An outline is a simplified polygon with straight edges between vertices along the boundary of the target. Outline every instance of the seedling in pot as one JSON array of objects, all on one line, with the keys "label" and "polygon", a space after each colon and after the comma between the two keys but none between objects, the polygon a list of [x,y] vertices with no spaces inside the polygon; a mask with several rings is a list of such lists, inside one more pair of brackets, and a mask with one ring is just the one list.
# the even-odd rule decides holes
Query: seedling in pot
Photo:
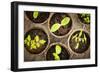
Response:
[{"label": "seedling in pot", "polygon": [[70,18],[68,17],[63,18],[61,21],[61,25],[60,23],[56,23],[52,25],[50,31],[53,32],[57,32],[55,31],[59,30],[60,26],[61,27],[69,26],[68,25],[70,21]]},{"label": "seedling in pot", "polygon": [[31,48],[29,49],[37,49],[44,45],[46,42],[45,40],[41,39],[40,38],[37,34],[34,39],[35,40],[32,40],[30,35],[28,35],[26,39],[25,38],[24,43],[29,47]]},{"label": "seedling in pot", "polygon": [[80,30],[80,32],[76,34],[72,37],[72,41],[73,39],[76,43],[75,49],[78,49],[80,45],[81,41],[84,45],[87,41],[86,35],[82,32],[84,31]]},{"label": "seedling in pot", "polygon": [[62,49],[61,46],[57,45],[55,47],[55,52],[53,52],[54,59],[56,60],[60,60],[60,56],[58,55],[60,54]]},{"label": "seedling in pot", "polygon": [[80,16],[83,21],[84,22],[88,24],[90,23],[90,14],[87,14],[83,13],[81,14],[80,15]]}]

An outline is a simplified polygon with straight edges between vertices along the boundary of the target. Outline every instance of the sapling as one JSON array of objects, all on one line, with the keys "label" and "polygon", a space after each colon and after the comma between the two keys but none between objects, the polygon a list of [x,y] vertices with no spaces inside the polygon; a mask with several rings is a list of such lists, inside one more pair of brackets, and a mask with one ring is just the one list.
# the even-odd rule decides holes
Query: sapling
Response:
[{"label": "sapling", "polygon": [[60,54],[62,49],[61,46],[57,45],[55,47],[55,52],[53,54],[55,60],[60,60],[59,54]]},{"label": "sapling", "polygon": [[61,24],[59,23],[54,23],[51,27],[50,31],[52,32],[56,32],[61,26],[64,27],[68,25],[70,21],[70,18],[68,17],[66,17],[61,20]]},{"label": "sapling", "polygon": [[24,40],[26,45],[29,47],[31,48],[29,49],[35,49],[39,48],[47,42],[43,39],[40,40],[40,38],[37,34],[34,39],[35,40],[31,40],[31,38],[29,34],[25,40]]},{"label": "sapling", "polygon": [[38,11],[34,11],[33,14],[33,18],[36,19],[37,19],[37,18],[39,14],[39,12]]},{"label": "sapling", "polygon": [[[86,36],[81,29],[80,32],[76,34],[72,37],[72,40],[75,40],[76,44],[75,49],[78,49],[80,45],[81,42],[85,44],[87,40]],[[83,36],[85,37],[82,37]]]}]

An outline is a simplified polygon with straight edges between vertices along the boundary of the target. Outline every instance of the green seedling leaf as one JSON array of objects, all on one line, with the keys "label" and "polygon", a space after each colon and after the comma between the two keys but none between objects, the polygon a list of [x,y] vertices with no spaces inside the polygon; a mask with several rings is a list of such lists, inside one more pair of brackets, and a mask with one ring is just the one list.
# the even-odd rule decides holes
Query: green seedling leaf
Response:
[{"label": "green seedling leaf", "polygon": [[36,19],[38,17],[39,13],[38,11],[34,11],[33,14],[33,18]]},{"label": "green seedling leaf", "polygon": [[75,49],[78,49],[79,47],[79,43],[77,43]]},{"label": "green seedling leaf", "polygon": [[39,43],[41,44],[45,44],[47,42],[44,40],[40,40]]},{"label": "green seedling leaf", "polygon": [[65,17],[63,20],[62,18],[61,25],[64,26],[68,25],[69,21],[70,23],[70,18],[69,17]]},{"label": "green seedling leaf", "polygon": [[80,30],[79,37],[83,36],[82,35],[82,30]]},{"label": "green seedling leaf", "polygon": [[28,46],[30,46],[31,36],[29,34],[26,39],[25,38],[24,43]]},{"label": "green seedling leaf", "polygon": [[35,44],[31,44],[31,49],[37,49]]},{"label": "green seedling leaf", "polygon": [[86,35],[84,33],[84,39],[86,43],[87,40]]},{"label": "green seedling leaf", "polygon": [[57,45],[56,45],[55,49],[57,54],[60,54],[61,52],[61,46]]},{"label": "green seedling leaf", "polygon": [[78,37],[76,37],[75,40],[75,42],[78,42]]},{"label": "green seedling leaf", "polygon": [[34,39],[36,42],[39,42],[39,36],[37,34]]},{"label": "green seedling leaf", "polygon": [[51,30],[49,31],[54,32],[55,32],[59,29],[61,25],[58,23],[56,23],[51,26]]},{"label": "green seedling leaf", "polygon": [[72,39],[76,38],[78,34],[77,34],[73,36]]},{"label": "green seedling leaf", "polygon": [[36,43],[36,46],[39,48],[41,46],[40,43]]},{"label": "green seedling leaf", "polygon": [[84,38],[82,38],[82,43],[84,43]]},{"label": "green seedling leaf", "polygon": [[56,60],[60,60],[60,58],[57,53],[53,53],[54,59]]},{"label": "green seedling leaf", "polygon": [[27,45],[28,46],[30,46],[30,42],[28,40]]}]

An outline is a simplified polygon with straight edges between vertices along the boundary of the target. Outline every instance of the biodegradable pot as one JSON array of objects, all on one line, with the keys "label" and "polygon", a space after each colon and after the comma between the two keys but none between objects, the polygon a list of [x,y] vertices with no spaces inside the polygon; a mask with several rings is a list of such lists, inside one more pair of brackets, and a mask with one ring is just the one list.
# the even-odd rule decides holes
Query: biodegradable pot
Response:
[{"label": "biodegradable pot", "polygon": [[[73,49],[71,50],[77,53],[81,53],[80,54],[85,52],[85,51],[89,49],[90,45],[90,37],[88,32],[84,30],[80,29],[78,30],[74,30],[74,32],[71,32],[73,33],[69,36],[68,43],[69,48]],[[75,39],[71,39],[73,38],[74,35],[75,37],[75,34],[79,34],[80,32],[80,30],[82,30],[82,34],[83,33],[81,37],[82,39],[84,35],[83,35],[84,33],[87,39],[87,41],[88,42],[84,43],[81,41],[79,46],[76,50],[75,47],[77,43],[76,41],[75,43]]]},{"label": "biodegradable pot", "polygon": [[32,29],[25,33],[27,34],[24,35],[24,39],[29,35],[30,35],[32,40],[34,40],[34,38],[37,34],[40,38],[41,39],[47,40],[46,41],[46,43],[42,46],[36,49],[30,49],[30,47],[28,47],[28,46],[24,44],[25,49],[30,53],[33,54],[39,54],[47,48],[49,43],[49,37],[45,31],[41,28],[36,27]]},{"label": "biodegradable pot", "polygon": [[26,15],[29,19],[30,20],[35,23],[45,23],[49,17],[49,14],[51,13],[47,12],[39,12],[39,14],[37,18],[35,20],[33,17],[33,11],[25,11]]},{"label": "biodegradable pot", "polygon": [[[77,14],[80,21],[85,24],[90,24],[90,22],[88,23],[83,19],[87,16],[84,17],[81,17],[81,14]],[[89,17],[90,19],[90,16]]]},{"label": "biodegradable pot", "polygon": [[46,60],[49,60],[47,61],[51,60],[55,60],[53,54],[51,54],[55,52],[55,47],[56,45],[60,45],[62,49],[61,53],[59,54],[60,60],[68,60],[70,58],[70,54],[65,45],[61,43],[53,43],[53,45],[52,43],[47,51],[46,56]]},{"label": "biodegradable pot", "polygon": [[70,17],[70,21],[68,25],[68,26],[63,27],[61,26],[56,32],[52,32],[50,31],[52,35],[54,35],[56,37],[62,37],[67,35],[71,29],[72,27],[72,20],[70,16],[66,13],[56,13],[52,14],[53,15],[49,18],[48,25],[49,30],[50,30],[52,25],[56,23],[59,23],[60,24],[62,19],[65,17]]}]

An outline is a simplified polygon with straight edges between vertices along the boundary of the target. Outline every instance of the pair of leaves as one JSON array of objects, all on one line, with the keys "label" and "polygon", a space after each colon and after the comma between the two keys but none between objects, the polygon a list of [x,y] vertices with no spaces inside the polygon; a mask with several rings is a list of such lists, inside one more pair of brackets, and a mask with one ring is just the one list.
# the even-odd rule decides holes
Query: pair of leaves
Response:
[{"label": "pair of leaves", "polygon": [[45,44],[46,42],[46,41],[42,39],[41,41],[38,35],[35,36],[34,40],[31,40],[31,38],[29,34],[25,40],[25,44],[31,48],[32,49],[36,49],[40,47],[40,46]]},{"label": "pair of leaves", "polygon": [[67,26],[69,24],[70,20],[70,18],[68,17],[64,17],[66,18],[62,19],[61,24],[57,23],[56,23],[51,26],[51,30],[49,31],[54,32],[55,32],[62,26]]},{"label": "pair of leaves", "polygon": [[37,18],[39,14],[39,12],[38,11],[34,11],[33,14],[33,18],[36,19],[37,19]]},{"label": "pair of leaves", "polygon": [[60,60],[59,54],[61,53],[61,46],[57,45],[55,47],[55,52],[53,54],[55,60]]}]

